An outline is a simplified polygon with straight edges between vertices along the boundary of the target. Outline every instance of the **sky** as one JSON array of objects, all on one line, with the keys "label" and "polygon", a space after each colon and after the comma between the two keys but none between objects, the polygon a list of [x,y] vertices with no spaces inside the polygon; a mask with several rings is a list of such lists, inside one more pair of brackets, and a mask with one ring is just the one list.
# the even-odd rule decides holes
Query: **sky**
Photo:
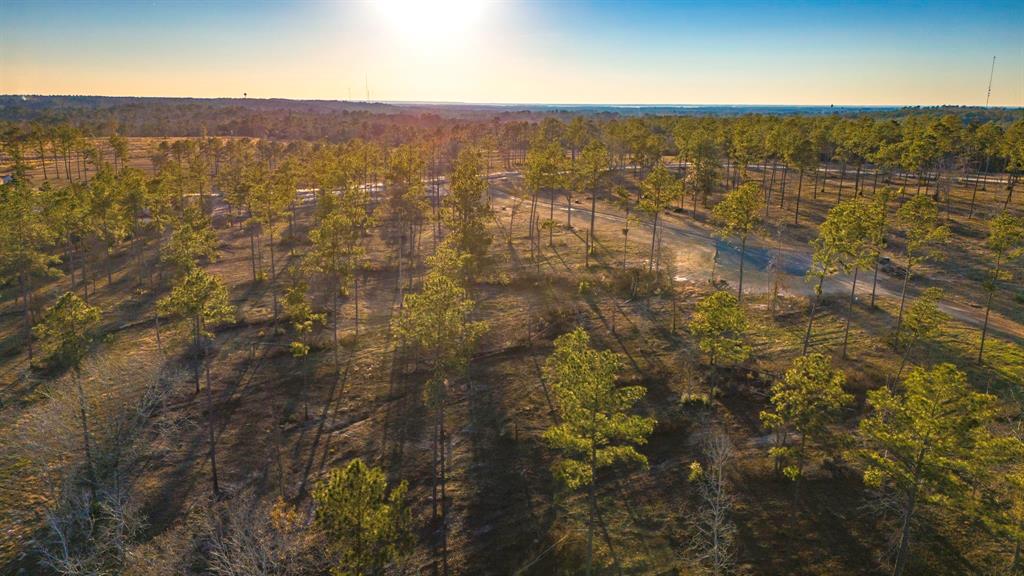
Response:
[{"label": "sky", "polygon": [[273,98],[345,100],[578,104],[985,105],[992,57],[996,56],[991,105],[1024,107],[1024,1],[894,2],[571,2],[456,0],[373,0],[365,2],[293,1],[77,1],[65,2],[0,0],[0,93]]}]

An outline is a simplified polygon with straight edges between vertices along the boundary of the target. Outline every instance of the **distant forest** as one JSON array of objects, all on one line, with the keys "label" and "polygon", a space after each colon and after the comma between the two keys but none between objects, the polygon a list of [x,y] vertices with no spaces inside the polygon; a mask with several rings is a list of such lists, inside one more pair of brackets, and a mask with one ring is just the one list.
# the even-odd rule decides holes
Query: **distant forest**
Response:
[{"label": "distant forest", "polygon": [[479,125],[483,122],[537,121],[548,115],[567,120],[576,115],[587,114],[610,119],[627,116],[659,116],[830,115],[849,117],[865,116],[897,120],[916,115],[939,117],[951,114],[961,117],[968,124],[994,123],[1007,125],[1024,116],[1023,109],[951,106],[923,107],[741,106],[678,106],[510,105],[353,102],[349,101],[218,98],[213,99],[82,96],[50,96],[4,95],[0,97],[0,123],[73,124],[85,133],[97,136],[114,135],[152,137],[230,136],[295,140],[324,140],[340,142],[355,138],[402,141],[410,132],[431,133],[458,131],[459,121]]}]

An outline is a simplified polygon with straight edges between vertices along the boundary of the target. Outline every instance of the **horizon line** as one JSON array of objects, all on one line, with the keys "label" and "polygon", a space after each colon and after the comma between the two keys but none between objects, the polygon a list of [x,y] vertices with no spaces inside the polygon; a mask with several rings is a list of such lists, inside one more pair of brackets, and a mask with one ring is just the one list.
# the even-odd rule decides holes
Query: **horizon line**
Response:
[{"label": "horizon line", "polygon": [[970,108],[1015,110],[1024,109],[1024,106],[1002,105],[964,104],[838,104],[748,103],[636,103],[558,102],[554,103],[536,102],[490,102],[468,101],[426,100],[387,100],[320,98],[211,96],[158,96],[95,94],[53,94],[9,93],[0,95],[0,97],[19,97],[24,99],[32,97],[107,98],[211,100],[325,102],[360,104],[377,104],[403,106],[466,106],[499,107],[531,106],[538,107],[603,107],[626,108],[654,108],[759,107],[830,108],[891,109],[916,108]]}]

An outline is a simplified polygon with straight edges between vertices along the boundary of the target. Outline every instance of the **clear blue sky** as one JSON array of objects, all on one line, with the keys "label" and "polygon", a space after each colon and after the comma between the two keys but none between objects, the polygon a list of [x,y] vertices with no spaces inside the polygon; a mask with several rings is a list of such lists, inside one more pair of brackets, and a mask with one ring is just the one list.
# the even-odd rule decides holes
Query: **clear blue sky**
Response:
[{"label": "clear blue sky", "polygon": [[998,56],[991,100],[994,105],[1024,106],[1024,2],[627,2],[489,2],[473,0],[379,0],[368,2],[60,2],[0,0],[0,93],[198,96],[237,96],[340,99],[369,97],[380,100],[570,103],[899,104],[984,104],[992,55]]}]

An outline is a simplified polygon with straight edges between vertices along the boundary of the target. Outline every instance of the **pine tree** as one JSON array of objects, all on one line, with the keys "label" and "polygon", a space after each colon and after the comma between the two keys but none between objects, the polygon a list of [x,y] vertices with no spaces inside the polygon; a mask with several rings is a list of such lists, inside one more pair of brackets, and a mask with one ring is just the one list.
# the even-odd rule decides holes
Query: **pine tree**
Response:
[{"label": "pine tree", "polygon": [[902,576],[907,563],[913,521],[921,506],[927,504],[953,506],[972,491],[972,479],[988,465],[984,457],[995,438],[991,429],[995,413],[995,397],[971,391],[964,373],[951,364],[941,364],[931,369],[915,368],[903,382],[903,391],[897,395],[885,387],[868,392],[868,404],[873,412],[860,422],[860,431],[865,447],[860,453],[867,464],[863,479],[868,486],[893,494],[898,499],[900,516],[899,540],[892,575]]},{"label": "pine tree", "polygon": [[270,278],[272,298],[272,312],[275,324],[278,316],[278,297],[277,270],[274,246],[274,239],[275,227],[280,218],[287,216],[295,197],[298,174],[298,166],[294,160],[289,159],[280,163],[266,180],[255,184],[250,192],[253,215],[261,226],[266,226],[271,264],[271,271]]},{"label": "pine tree", "polygon": [[598,470],[620,463],[632,463],[647,467],[647,458],[636,450],[636,446],[645,444],[655,425],[653,418],[629,414],[633,407],[647,392],[643,386],[616,386],[616,380],[622,364],[618,355],[611,351],[598,351],[590,347],[590,337],[584,329],[578,328],[555,339],[555,350],[545,363],[544,373],[553,390],[561,422],[545,431],[544,438],[549,445],[561,452],[562,456],[555,469],[556,475],[572,490],[588,486],[591,509],[588,537],[588,575],[592,569],[593,534],[597,507],[594,486]]},{"label": "pine tree", "polygon": [[926,261],[939,255],[936,248],[945,243],[949,236],[949,229],[939,222],[938,208],[933,200],[928,195],[915,195],[897,210],[897,228],[904,234],[904,254],[906,261],[906,268],[901,292],[899,312],[895,332],[897,341],[902,325],[908,284],[915,267]]},{"label": "pine tree", "polygon": [[697,338],[700,350],[709,356],[711,365],[715,366],[718,362],[731,363],[741,363],[750,355],[750,347],[744,342],[744,334],[747,328],[746,316],[737,299],[729,293],[718,291],[699,301],[689,325],[691,333]]},{"label": "pine tree", "polygon": [[[199,378],[201,358],[205,353],[201,338],[205,336],[212,337],[208,330],[211,326],[234,320],[235,308],[230,304],[228,291],[220,280],[199,267],[195,267],[185,274],[174,287],[169,295],[158,301],[158,313],[185,318],[189,320],[192,326],[194,357],[194,378],[197,395],[200,388]],[[215,496],[220,495],[216,463],[216,450],[213,406],[209,364],[205,362],[206,384],[207,426],[213,490]]]},{"label": "pine tree", "polygon": [[490,212],[483,198],[489,188],[482,156],[479,151],[465,149],[458,156],[452,169],[450,192],[443,200],[442,219],[452,234],[450,241],[459,252],[471,255],[474,266],[478,266],[485,255],[491,242],[491,235],[486,226],[486,219]]},{"label": "pine tree", "polygon": [[[290,348],[294,358],[301,359],[308,356],[310,349],[307,339],[312,332],[316,324],[322,324],[326,318],[324,314],[315,313],[308,300],[307,291],[308,287],[306,281],[301,277],[302,267],[293,267],[291,273],[292,279],[291,286],[286,289],[282,304],[285,315],[291,322],[292,329],[297,338],[291,343]],[[309,413],[305,378],[303,378],[300,394],[303,406],[304,419],[309,420]]]},{"label": "pine tree", "polygon": [[320,205],[323,210],[317,226],[309,234],[311,246],[302,263],[308,272],[321,278],[326,291],[330,296],[332,304],[331,309],[333,352],[336,377],[340,377],[340,362],[338,333],[340,321],[339,298],[348,293],[350,283],[355,283],[355,332],[357,339],[359,332],[359,288],[357,272],[364,253],[361,242],[367,228],[375,222],[368,210],[369,195],[364,188],[350,184],[337,201],[325,202]]},{"label": "pine tree", "polygon": [[25,344],[31,364],[33,357],[33,350],[31,328],[34,321],[32,304],[35,293],[34,282],[37,278],[60,275],[55,265],[60,261],[50,254],[50,249],[56,238],[55,229],[46,221],[44,203],[47,199],[41,192],[29,187],[23,178],[16,178],[10,183],[0,186],[0,279],[16,280],[21,294]]},{"label": "pine tree", "polygon": [[331,573],[336,576],[371,576],[384,573],[385,567],[409,554],[413,538],[410,511],[406,503],[408,488],[404,481],[389,489],[385,473],[379,468],[366,466],[360,458],[352,459],[344,468],[331,470],[325,479],[318,484],[312,494],[315,505],[315,517],[317,525],[324,533],[339,559]]},{"label": "pine tree", "polygon": [[86,458],[87,476],[92,494],[95,500],[96,480],[96,473],[92,450],[92,441],[89,427],[88,402],[81,381],[81,362],[88,353],[102,317],[100,309],[86,303],[73,292],[66,292],[47,310],[39,324],[34,327],[35,334],[41,341],[45,357],[70,369],[78,397],[80,423],[82,432],[84,454]]},{"label": "pine tree", "polygon": [[422,151],[419,147],[411,145],[403,145],[390,151],[384,178],[386,201],[386,211],[398,240],[397,253],[399,269],[398,282],[399,288],[403,290],[403,264],[407,256],[410,261],[415,257],[419,230],[427,215],[428,205],[424,180],[426,167]]},{"label": "pine tree", "polygon": [[169,241],[162,247],[160,256],[162,261],[171,264],[181,275],[199,266],[201,259],[211,263],[217,259],[217,247],[218,239],[207,216],[196,209],[189,209],[173,230]]},{"label": "pine tree", "polygon": [[[762,423],[775,433],[775,445],[770,452],[775,459],[776,472],[780,472],[790,479],[796,481],[803,477],[810,450],[814,445],[827,450],[833,439],[830,427],[836,422],[842,408],[852,402],[853,397],[843,391],[846,376],[841,370],[834,368],[829,357],[818,352],[796,358],[782,379],[772,383],[770,400],[771,408],[760,413]],[[796,436],[797,444],[790,447],[790,435]]]},{"label": "pine tree", "polygon": [[[811,266],[807,274],[808,280],[817,280],[803,343],[803,353],[806,354],[810,341],[814,316],[822,295],[824,280],[840,271],[854,273],[848,313],[852,313],[852,304],[855,293],[858,270],[869,263],[871,254],[870,243],[873,213],[867,203],[855,198],[838,203],[829,210],[825,220],[819,228],[818,237],[811,242],[814,249]],[[844,335],[843,354],[846,349],[846,335]]]},{"label": "pine tree", "polygon": [[[608,169],[609,159],[607,150],[601,142],[595,139],[588,142],[572,166],[572,182],[571,189],[580,195],[584,195],[589,191],[591,197],[590,216],[590,224],[587,233],[587,246],[585,258],[586,264],[589,268],[589,260],[594,248],[596,240],[595,230],[597,187],[604,172]],[[568,224],[571,225],[571,214],[572,210],[571,196],[567,212]]]},{"label": "pine tree", "polygon": [[428,362],[431,376],[425,386],[424,401],[434,416],[432,476],[434,480],[432,490],[433,518],[438,519],[438,506],[437,485],[440,480],[440,512],[445,566],[447,566],[447,526],[445,433],[445,410],[448,400],[448,389],[468,368],[470,358],[480,337],[487,329],[486,322],[469,320],[474,304],[463,284],[468,255],[460,254],[445,242],[428,261],[430,271],[425,278],[420,293],[405,294],[401,316],[393,321],[393,332],[407,350]]},{"label": "pine tree", "polygon": [[638,206],[641,210],[653,216],[652,239],[648,267],[648,271],[654,270],[655,252],[658,234],[658,228],[661,212],[666,209],[682,195],[682,187],[679,181],[674,178],[665,167],[663,163],[659,162],[643,181],[641,186],[643,192]]},{"label": "pine tree", "polygon": [[909,306],[905,316],[903,329],[898,336],[896,343],[897,349],[902,349],[902,359],[895,380],[899,381],[914,349],[923,342],[936,337],[941,333],[943,324],[950,318],[940,310],[938,304],[944,295],[942,289],[932,287],[924,290]]},{"label": "pine tree", "polygon": [[561,149],[556,141],[547,140],[538,136],[531,144],[526,157],[526,165],[523,173],[526,190],[531,199],[530,220],[531,255],[539,242],[539,233],[534,223],[537,218],[537,204],[540,191],[544,189],[552,190],[561,186],[563,178],[561,172],[563,161]]},{"label": "pine tree", "polygon": [[742,304],[743,290],[743,277],[746,246],[750,235],[756,232],[760,224],[759,208],[761,204],[759,187],[756,183],[747,182],[730,192],[713,208],[712,215],[721,237],[738,236],[741,242],[740,250],[739,281],[737,292],[737,300]]},{"label": "pine tree", "polygon": [[983,284],[986,294],[985,316],[980,339],[977,362],[982,363],[991,307],[994,295],[999,285],[1006,278],[1006,267],[1024,254],[1024,218],[1014,216],[1004,210],[989,222],[989,235],[985,243],[991,263],[990,270]]}]

